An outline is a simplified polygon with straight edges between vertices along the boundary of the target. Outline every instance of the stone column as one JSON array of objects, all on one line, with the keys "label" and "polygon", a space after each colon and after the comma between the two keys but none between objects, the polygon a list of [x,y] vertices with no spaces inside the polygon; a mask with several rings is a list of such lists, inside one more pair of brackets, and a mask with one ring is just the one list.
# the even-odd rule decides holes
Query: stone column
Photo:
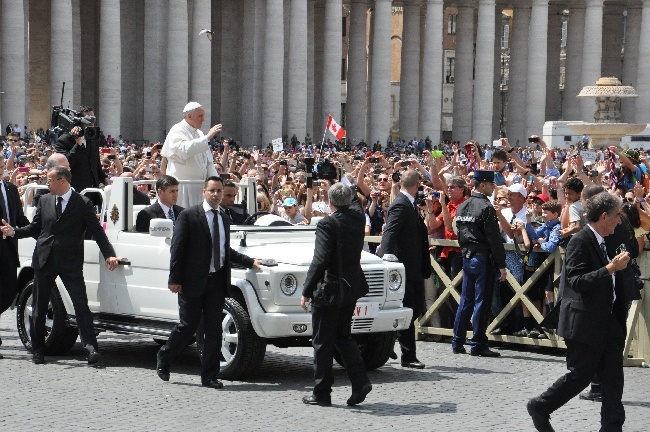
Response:
[{"label": "stone column", "polygon": [[[122,73],[121,90],[120,132],[125,139],[141,139],[143,131],[143,87],[144,29],[141,24],[144,20],[144,2],[123,2],[120,6],[120,32],[121,46],[125,48],[121,50],[121,69]],[[101,117],[98,122],[101,126]]]},{"label": "stone column", "polygon": [[419,84],[420,56],[420,17],[421,5],[419,0],[404,1],[401,60],[400,94],[399,107],[399,127],[400,135],[405,139],[421,138],[417,135],[419,131],[418,123],[419,119],[419,95],[420,91]]},{"label": "stone column", "polygon": [[211,51],[213,42],[208,39],[205,34],[199,35],[202,29],[211,29],[211,0],[194,0],[192,10],[190,36],[190,47],[191,45],[190,58],[191,69],[189,72],[190,79],[189,100],[198,101],[203,107],[205,111],[205,121],[202,130],[206,133],[212,125],[211,120]]},{"label": "stone column", "polygon": [[243,38],[242,69],[242,91],[241,118],[245,119],[242,130],[242,144],[246,147],[261,146],[261,96],[261,76],[262,69],[259,65],[263,63],[262,55],[263,51],[263,34],[258,35],[259,27],[263,27],[263,5],[258,5],[258,0],[244,1]]},{"label": "stone column", "polygon": [[583,55],[585,17],[586,11],[583,5],[575,5],[571,7],[568,18],[567,29],[566,65],[565,70],[565,85],[563,95],[563,103],[562,118],[566,121],[576,121],[581,119],[581,113],[580,100],[576,97],[582,89],[582,81],[581,74]]},{"label": "stone column", "polygon": [[[637,81],[639,46],[642,17],[642,8],[638,5],[633,5],[629,5],[626,11],[627,15],[625,48],[625,52],[623,61],[622,84],[636,86]],[[621,103],[621,108],[622,122],[631,123],[635,122],[636,102],[636,98],[626,98]]]},{"label": "stone column", "polygon": [[346,115],[347,137],[355,143],[365,139],[366,135],[367,95],[367,56],[366,49],[367,15],[368,5],[366,0],[351,0],[348,60],[347,92]]},{"label": "stone column", "polygon": [[[210,29],[212,30],[211,51],[211,124],[216,124],[221,123],[221,67],[222,35],[222,4],[224,0],[211,0],[211,25]],[[260,27],[263,28],[261,24],[256,30]]]},{"label": "stone column", "polygon": [[[494,39],[493,55],[494,59],[492,93],[493,93],[492,114],[491,140],[499,136],[501,126],[502,110],[502,99],[505,100],[505,97],[502,98],[501,93],[502,68],[501,59],[501,44],[503,33],[503,26],[504,22],[502,5],[497,4],[494,13],[493,18],[495,22],[495,31],[496,35]],[[503,117],[505,117],[505,111],[503,111]]]},{"label": "stone column", "polygon": [[426,0],[426,25],[423,39],[422,74],[420,120],[421,137],[429,136],[432,141],[437,144],[441,137],[442,97],[443,67],[443,45],[444,11],[443,0]]},{"label": "stone column", "polygon": [[325,120],[330,113],[338,123],[342,122],[341,115],[341,93],[342,41],[342,0],[325,0],[324,43],[323,55],[324,65],[322,96],[323,103],[322,110],[322,118]]},{"label": "stone column", "polygon": [[313,118],[313,124],[314,134],[312,137],[314,144],[320,143],[326,120],[322,117],[323,107],[323,95],[324,39],[324,27],[325,13],[323,0],[316,0],[314,6],[314,12],[312,24],[314,36],[314,64],[313,85],[314,89]]},{"label": "stone column", "polygon": [[168,6],[168,20],[167,25],[168,45],[166,70],[167,74],[166,97],[166,131],[183,118],[183,109],[189,100],[189,36],[187,0],[169,0]]},{"label": "stone column", "polygon": [[453,140],[459,140],[464,143],[472,138],[473,100],[473,70],[474,66],[473,49],[474,21],[474,8],[468,3],[459,3],[458,8],[457,26],[458,30],[456,38],[455,69],[453,99]]},{"label": "stone column", "polygon": [[507,117],[507,135],[510,139],[513,146],[518,139],[522,143],[526,133],[525,123],[526,119],[526,104],[527,86],[526,82],[528,71],[528,46],[530,15],[530,8],[520,2],[515,2],[511,40],[508,88]]},{"label": "stone column", "polygon": [[62,82],[66,83],[64,99],[64,106],[77,109],[81,102],[81,72],[80,27],[79,0],[53,0],[51,4],[51,22],[55,24],[51,28],[51,50],[50,81],[52,85],[50,99],[52,105],[58,105],[61,101],[61,92]]},{"label": "stone column", "polygon": [[[584,31],[583,52],[583,58],[581,68],[581,86],[592,86],[601,76],[601,70],[603,46],[602,44],[603,28],[603,0],[587,0]],[[581,115],[579,120],[586,121],[594,121],[594,116],[595,106],[594,102],[590,97],[580,101]]]},{"label": "stone column", "polygon": [[648,72],[650,69],[650,0],[643,0],[643,4],[640,33],[638,63],[637,82],[635,86],[639,97],[636,101],[636,110],[635,123],[650,123],[650,75]]},{"label": "stone column", "polygon": [[266,0],[266,10],[264,60],[263,96],[262,141],[261,146],[264,147],[273,140],[282,136],[283,90],[284,46],[283,8],[284,4],[282,0]]},{"label": "stone column", "polygon": [[[221,115],[220,122],[223,126],[221,137],[232,137],[237,141],[241,140],[240,128],[241,98],[240,63],[242,48],[241,40],[242,38],[241,27],[232,24],[238,22],[240,2],[224,1],[222,8],[222,38],[221,61]],[[277,79],[282,83],[282,75]],[[284,46],[280,42],[280,47]]]},{"label": "stone column", "polygon": [[[97,108],[99,105],[98,85],[99,75],[99,43],[101,30],[99,25],[100,19],[99,13],[100,7],[100,0],[79,1],[80,27],[80,34],[84,35],[83,50],[83,54],[81,58],[81,100],[84,105],[88,105]],[[86,43],[87,38],[94,43]],[[100,118],[99,126],[102,126]]]},{"label": "stone column", "polygon": [[121,6],[119,0],[101,0],[100,7],[100,32],[99,65],[100,63],[98,84],[99,94],[99,104],[97,113],[104,134],[116,137],[121,134],[122,73],[121,54],[121,33],[120,12]]},{"label": "stone column", "polygon": [[369,140],[368,145],[372,146],[378,140],[384,147],[391,126],[390,119],[390,97],[391,37],[391,0],[375,0],[373,39],[372,73],[370,85],[371,90]]},{"label": "stone column", "polygon": [[540,134],[545,120],[546,104],[547,56],[548,34],[548,0],[533,0],[532,5],[529,32],[527,85],[526,124],[526,137],[535,134]]},{"label": "stone column", "polygon": [[478,26],[476,40],[476,57],[475,61],[478,66],[475,71],[475,82],[473,106],[472,138],[482,144],[492,142],[492,129],[494,82],[494,54],[496,33],[495,22],[495,0],[479,0],[478,17]]},{"label": "stone column", "polygon": [[145,0],[144,43],[144,111],[143,136],[153,141],[164,140],[166,129],[166,71],[167,36],[166,27],[159,24],[167,22],[167,9],[164,4],[156,0]]},{"label": "stone column", "polygon": [[624,7],[620,5],[607,5],[604,9],[603,16],[602,67],[601,76],[608,77],[622,77],[622,51],[624,31],[623,20],[623,13]]},{"label": "stone column", "polygon": [[547,71],[546,94],[546,121],[555,121],[560,120],[561,112],[561,100],[559,88],[560,72],[560,60],[562,32],[562,7],[549,7],[548,35],[547,48]]},{"label": "stone column", "polygon": [[288,96],[287,102],[288,106],[287,134],[290,138],[295,134],[299,140],[303,141],[306,131],[307,105],[307,31],[308,27],[307,14],[307,0],[291,0],[290,13],[289,41]]},{"label": "stone column", "polygon": [[[314,29],[314,25],[308,25],[307,34],[307,99],[306,122],[306,134],[308,132],[313,141],[315,135],[314,126],[314,60],[314,50],[315,46]],[[307,19],[309,24],[314,23],[314,8],[315,0],[308,0],[307,9]],[[304,137],[297,137],[303,141]]]},{"label": "stone column", "polygon": [[[50,127],[50,114],[52,105],[50,95],[50,38],[51,20],[50,3],[36,0],[29,0],[29,18],[30,22],[29,41],[29,84],[28,103],[29,113],[27,125],[33,131],[42,128],[46,129]],[[7,124],[0,122],[3,131]]]},{"label": "stone column", "polygon": [[2,111],[1,117],[3,130],[7,123],[17,124],[22,128],[26,125],[27,113],[27,100],[26,96],[27,84],[26,75],[28,58],[26,54],[26,29],[25,4],[24,0],[2,1],[1,18],[2,26],[1,30],[2,62],[0,68],[2,72],[2,91],[5,93],[0,95]]}]

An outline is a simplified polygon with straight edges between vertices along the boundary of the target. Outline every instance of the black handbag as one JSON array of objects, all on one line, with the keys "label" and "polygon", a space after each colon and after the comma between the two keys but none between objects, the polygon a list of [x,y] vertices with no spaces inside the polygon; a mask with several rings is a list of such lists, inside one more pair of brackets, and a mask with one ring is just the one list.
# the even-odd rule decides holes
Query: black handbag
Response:
[{"label": "black handbag", "polygon": [[328,275],[319,281],[313,293],[312,302],[314,306],[332,306],[341,304],[345,301],[351,288],[350,284],[342,276],[342,258],[341,253],[342,249],[341,240],[339,233],[339,221],[333,216],[328,216],[335,222],[337,233],[338,278]]}]

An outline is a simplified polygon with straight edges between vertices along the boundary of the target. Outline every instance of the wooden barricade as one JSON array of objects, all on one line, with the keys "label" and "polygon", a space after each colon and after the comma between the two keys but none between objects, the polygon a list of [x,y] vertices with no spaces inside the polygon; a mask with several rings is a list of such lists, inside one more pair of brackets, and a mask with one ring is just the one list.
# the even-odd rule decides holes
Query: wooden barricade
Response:
[{"label": "wooden barricade", "polygon": [[[549,255],[531,277],[521,286],[508,270],[507,279],[514,292],[513,297],[505,304],[503,309],[489,324],[487,330],[487,336],[489,340],[515,344],[560,348],[565,350],[566,346],[562,338],[553,333],[546,333],[549,339],[537,339],[507,335],[493,335],[489,333],[499,326],[509,314],[513,312],[520,302],[526,306],[537,323],[543,321],[543,316],[532,303],[527,296],[528,291],[548,268],[553,268],[554,279],[560,275],[563,258],[563,251],[559,248],[555,252]],[[643,362],[650,363],[650,302],[645,302],[641,299],[633,302],[629,312],[627,324],[627,333],[624,352],[624,365],[629,366],[640,366]],[[439,263],[431,256],[431,266],[440,283],[437,298],[424,314],[415,323],[416,331],[419,338],[425,335],[453,336],[453,328],[427,326],[430,320],[452,297],[458,305],[462,288],[463,274],[462,270],[452,281]],[[650,280],[650,254],[644,253],[637,260],[643,276]],[[445,240],[431,239],[429,244],[441,247],[446,246],[458,246],[458,242],[453,240]],[[381,243],[381,236],[367,236],[366,241]],[[648,286],[648,281],[642,291],[642,297],[647,296]],[[505,245],[506,250],[515,250],[515,245]],[[469,330],[466,338],[471,338],[473,334]],[[650,251],[649,244],[646,249]]]}]

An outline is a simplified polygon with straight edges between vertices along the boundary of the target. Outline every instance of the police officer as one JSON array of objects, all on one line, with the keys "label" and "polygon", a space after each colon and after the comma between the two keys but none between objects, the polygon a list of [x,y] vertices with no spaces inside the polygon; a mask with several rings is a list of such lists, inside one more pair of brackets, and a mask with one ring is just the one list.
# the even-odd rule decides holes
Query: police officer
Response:
[{"label": "police officer", "polygon": [[470,342],[472,356],[499,357],[499,353],[488,349],[486,332],[494,283],[494,266],[499,269],[501,282],[506,279],[505,251],[501,237],[496,212],[488,198],[495,191],[494,171],[476,170],[474,174],[474,190],[471,196],[457,208],[456,223],[458,234],[458,240],[463,254],[463,270],[464,274],[461,297],[454,324],[454,336],[452,340],[452,349],[455,354],[467,353],[463,346],[466,340],[466,332],[472,318],[473,336]]}]

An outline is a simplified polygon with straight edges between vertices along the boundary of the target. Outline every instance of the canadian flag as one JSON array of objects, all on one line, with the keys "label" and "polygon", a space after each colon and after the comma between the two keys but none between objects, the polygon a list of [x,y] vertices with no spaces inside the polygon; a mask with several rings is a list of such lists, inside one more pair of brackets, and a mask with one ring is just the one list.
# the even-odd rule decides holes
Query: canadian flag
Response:
[{"label": "canadian flag", "polygon": [[346,135],[345,130],[338,125],[331,115],[329,115],[326,128],[339,140],[340,140]]}]

